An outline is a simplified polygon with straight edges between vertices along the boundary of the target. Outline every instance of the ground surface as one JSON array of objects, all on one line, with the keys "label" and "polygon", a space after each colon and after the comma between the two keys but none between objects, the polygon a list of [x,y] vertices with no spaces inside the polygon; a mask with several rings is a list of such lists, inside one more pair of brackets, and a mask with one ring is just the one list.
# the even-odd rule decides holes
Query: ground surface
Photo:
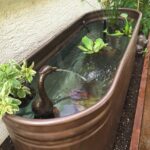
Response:
[{"label": "ground surface", "polygon": [[142,69],[143,63],[143,57],[141,56],[136,56],[134,67],[130,83],[126,99],[122,114],[116,138],[113,150],[129,150],[130,143],[132,130],[134,119],[135,112],[137,100],[140,83]]}]

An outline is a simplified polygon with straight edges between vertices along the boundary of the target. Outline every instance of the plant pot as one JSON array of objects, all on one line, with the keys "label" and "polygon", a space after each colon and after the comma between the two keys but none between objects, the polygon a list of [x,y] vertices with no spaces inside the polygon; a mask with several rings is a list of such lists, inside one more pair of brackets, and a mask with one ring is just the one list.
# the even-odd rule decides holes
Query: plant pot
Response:
[{"label": "plant pot", "polygon": [[[87,109],[78,113],[64,117],[52,119],[29,119],[14,115],[5,115],[3,118],[4,121],[10,134],[10,136],[15,146],[16,150],[92,150],[90,149],[99,150],[109,150],[111,149],[119,119],[120,119],[121,112],[128,87],[132,70],[134,60],[137,37],[141,17],[141,13],[133,10],[127,9],[121,9],[120,12],[127,12],[131,18],[133,18],[136,24],[131,38],[125,51],[117,67],[117,71],[113,74],[115,75],[111,84],[106,94],[101,97],[97,103],[93,105]],[[87,24],[97,20],[103,20],[104,16],[104,11],[98,11],[87,14],[78,20],[66,30],[51,41],[47,43],[37,52],[28,59],[30,61],[34,61],[36,65],[37,69],[46,64],[51,63],[52,59],[54,64],[58,61],[61,66],[66,65],[66,69],[70,64],[73,60],[71,56],[69,60],[60,62],[63,57],[68,54],[64,52],[60,57],[55,58],[56,54],[62,47],[66,47],[67,43],[71,42],[74,37],[79,36],[79,32],[83,27],[82,23],[84,20]],[[84,62],[84,57],[80,56],[81,63],[77,63],[79,69],[74,68],[74,71],[78,71],[83,68],[82,63],[82,58]],[[74,50],[70,55],[76,57],[77,53],[76,54]],[[63,78],[60,76],[61,80]],[[74,62],[78,62],[77,60]]]}]

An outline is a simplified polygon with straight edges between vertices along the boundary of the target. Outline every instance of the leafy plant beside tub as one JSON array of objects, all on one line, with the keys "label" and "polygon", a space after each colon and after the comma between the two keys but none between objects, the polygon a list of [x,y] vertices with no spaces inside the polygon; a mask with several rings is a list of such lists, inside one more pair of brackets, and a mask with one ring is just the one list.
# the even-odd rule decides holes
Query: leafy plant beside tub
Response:
[{"label": "leafy plant beside tub", "polygon": [[22,102],[20,101],[22,100],[29,95],[31,95],[31,89],[27,86],[32,82],[33,78],[34,75],[35,77],[36,71],[33,70],[34,64],[33,62],[28,68],[26,61],[23,61],[22,65],[19,64],[14,61],[10,61],[9,63],[0,64],[0,117],[2,117],[5,113],[12,114],[13,114],[19,110],[19,106]]}]

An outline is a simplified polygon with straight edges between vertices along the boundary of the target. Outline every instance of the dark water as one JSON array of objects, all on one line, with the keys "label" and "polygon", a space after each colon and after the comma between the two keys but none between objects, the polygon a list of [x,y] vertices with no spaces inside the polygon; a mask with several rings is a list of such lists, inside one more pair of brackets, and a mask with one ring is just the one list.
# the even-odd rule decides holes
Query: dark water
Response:
[{"label": "dark water", "polygon": [[[59,68],[64,69],[49,75],[46,80],[45,83],[46,90],[48,95],[60,112],[61,117],[70,115],[84,110],[95,104],[106,94],[112,83],[118,66],[126,48],[129,40],[128,38],[123,36],[121,37],[108,37],[103,33],[104,27],[103,21],[91,22],[88,26],[87,26],[90,32],[85,28],[82,28],[81,31],[74,36],[63,49],[62,49],[54,56],[50,59],[48,64],[52,66],[56,66]],[[94,40],[100,37],[104,39],[108,44],[111,48],[105,52],[100,53],[95,55],[95,54],[91,55],[85,54],[77,47],[79,45],[82,37],[86,35]],[[20,114],[22,114],[26,117],[34,117],[34,116],[31,110],[31,104],[24,109],[22,109]],[[36,83],[38,78],[36,77],[33,85],[37,89]]]}]

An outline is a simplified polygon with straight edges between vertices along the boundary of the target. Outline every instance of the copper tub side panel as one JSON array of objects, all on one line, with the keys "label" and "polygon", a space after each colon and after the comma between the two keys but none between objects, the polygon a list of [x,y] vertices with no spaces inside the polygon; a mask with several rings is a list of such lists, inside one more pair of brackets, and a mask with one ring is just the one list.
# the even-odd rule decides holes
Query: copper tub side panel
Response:
[{"label": "copper tub side panel", "polygon": [[[135,54],[135,49],[137,38],[141,17],[141,13],[133,10],[127,9],[121,9],[120,12],[128,12],[129,16],[134,18],[137,22],[133,33],[130,41],[122,59],[117,70],[116,75],[112,84],[107,94],[96,104],[88,109],[77,114],[62,118],[50,119],[26,119],[18,116],[12,115],[5,115],[3,119],[6,125],[12,139],[15,145],[16,150],[80,150],[109,150],[111,149],[117,126],[120,116],[130,79],[134,60]],[[75,32],[79,30],[82,25],[82,21],[86,19],[86,21],[97,18],[103,18],[103,10],[98,12],[94,12],[87,14],[81,18],[70,27],[55,38],[51,41],[49,41],[42,47],[33,54],[29,61],[34,60],[37,65],[37,70],[41,65],[45,64],[50,56],[57,51],[72,37]],[[41,60],[39,64],[37,60]],[[59,42],[60,44],[56,46]],[[63,41],[60,39],[64,39]]]}]

